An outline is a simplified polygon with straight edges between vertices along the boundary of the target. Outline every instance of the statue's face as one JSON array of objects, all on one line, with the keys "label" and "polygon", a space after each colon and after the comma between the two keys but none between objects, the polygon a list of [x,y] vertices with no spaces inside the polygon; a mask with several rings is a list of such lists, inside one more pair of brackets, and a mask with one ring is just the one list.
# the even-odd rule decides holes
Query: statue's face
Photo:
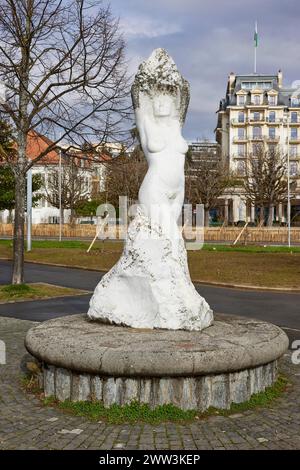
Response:
[{"label": "statue's face", "polygon": [[171,96],[167,94],[157,94],[159,95],[154,95],[153,100],[153,107],[154,115],[158,117],[163,117],[170,116],[172,113],[172,109],[173,101]]}]

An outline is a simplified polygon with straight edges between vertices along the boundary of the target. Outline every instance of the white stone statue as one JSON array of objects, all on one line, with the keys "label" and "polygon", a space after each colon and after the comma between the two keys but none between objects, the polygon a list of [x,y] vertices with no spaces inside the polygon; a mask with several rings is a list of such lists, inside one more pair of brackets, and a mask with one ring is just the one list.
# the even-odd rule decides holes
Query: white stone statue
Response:
[{"label": "white stone statue", "polygon": [[96,288],[90,303],[88,317],[93,320],[104,321],[139,328],[161,328],[170,329],[201,330],[209,326],[213,320],[213,313],[206,301],[197,293],[190,279],[184,242],[177,221],[181,214],[184,197],[184,167],[185,157],[188,147],[181,133],[189,101],[189,86],[178,71],[174,62],[164,49],[155,49],[147,61],[140,65],[132,89],[132,97],[141,144],[149,167],[139,191],[139,200],[140,206],[134,219],[130,224],[123,253],[119,261],[102,279]]}]

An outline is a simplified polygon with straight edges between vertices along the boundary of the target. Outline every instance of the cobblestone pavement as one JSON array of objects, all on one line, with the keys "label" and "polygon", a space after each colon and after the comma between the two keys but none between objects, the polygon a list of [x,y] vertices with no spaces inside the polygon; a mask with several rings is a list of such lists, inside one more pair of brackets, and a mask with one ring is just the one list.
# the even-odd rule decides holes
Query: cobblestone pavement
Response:
[{"label": "cobblestone pavement", "polygon": [[23,392],[20,387],[20,360],[25,351],[23,344],[25,332],[35,323],[8,318],[0,318],[0,339],[5,341],[7,349],[7,365],[0,365],[0,449],[158,449],[300,449],[300,366],[291,365],[290,356],[286,355],[281,363],[281,370],[291,378],[292,384],[286,393],[270,408],[249,411],[227,417],[216,416],[182,425],[171,423],[165,423],[158,425],[143,424],[111,425],[101,422],[93,422],[81,417],[70,416],[59,410],[42,406],[38,399]]}]

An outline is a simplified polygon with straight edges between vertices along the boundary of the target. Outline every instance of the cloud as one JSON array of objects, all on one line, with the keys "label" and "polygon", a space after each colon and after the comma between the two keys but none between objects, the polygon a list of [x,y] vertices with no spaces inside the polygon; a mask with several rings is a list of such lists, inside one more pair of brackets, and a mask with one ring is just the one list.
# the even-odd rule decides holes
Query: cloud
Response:
[{"label": "cloud", "polygon": [[166,36],[178,33],[182,31],[181,25],[174,23],[170,23],[163,21],[145,17],[136,15],[138,16],[126,17],[120,19],[120,26],[122,31],[125,35],[128,40],[140,38],[142,37],[147,38],[155,38],[163,36]]},{"label": "cloud", "polygon": [[127,43],[127,54],[130,61],[130,72],[135,73],[140,62],[148,57],[155,47],[164,47],[171,54],[181,72],[191,84],[191,100],[184,135],[189,139],[204,136],[213,138],[216,124],[216,111],[220,100],[225,94],[228,74],[232,71],[238,74],[253,72],[254,50],[253,45],[254,21],[258,20],[259,45],[257,53],[258,72],[276,74],[279,68],[284,72],[284,83],[288,86],[295,80],[300,79],[300,30],[299,26],[300,8],[300,0],[285,0],[283,9],[282,0],[252,0],[250,11],[248,1],[242,0],[154,0],[148,2],[139,0],[113,0],[113,10],[122,20],[122,25]]}]

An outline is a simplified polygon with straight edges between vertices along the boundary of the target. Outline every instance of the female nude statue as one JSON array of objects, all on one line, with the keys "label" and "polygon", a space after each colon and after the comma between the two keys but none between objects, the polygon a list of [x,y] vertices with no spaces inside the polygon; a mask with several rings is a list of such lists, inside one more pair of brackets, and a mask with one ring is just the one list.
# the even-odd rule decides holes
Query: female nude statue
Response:
[{"label": "female nude statue", "polygon": [[184,242],[177,224],[178,219],[181,214],[184,197],[184,169],[185,155],[188,148],[181,132],[189,101],[189,86],[178,71],[175,64],[164,49],[156,49],[151,55],[149,59],[141,64],[132,88],[132,97],[141,144],[148,163],[148,170],[140,188],[139,195],[140,208],[135,218],[129,227],[124,251],[118,263],[100,281],[91,300],[88,318],[136,327],[199,330],[209,326],[213,320],[213,313],[206,301],[196,291],[190,279]]}]

